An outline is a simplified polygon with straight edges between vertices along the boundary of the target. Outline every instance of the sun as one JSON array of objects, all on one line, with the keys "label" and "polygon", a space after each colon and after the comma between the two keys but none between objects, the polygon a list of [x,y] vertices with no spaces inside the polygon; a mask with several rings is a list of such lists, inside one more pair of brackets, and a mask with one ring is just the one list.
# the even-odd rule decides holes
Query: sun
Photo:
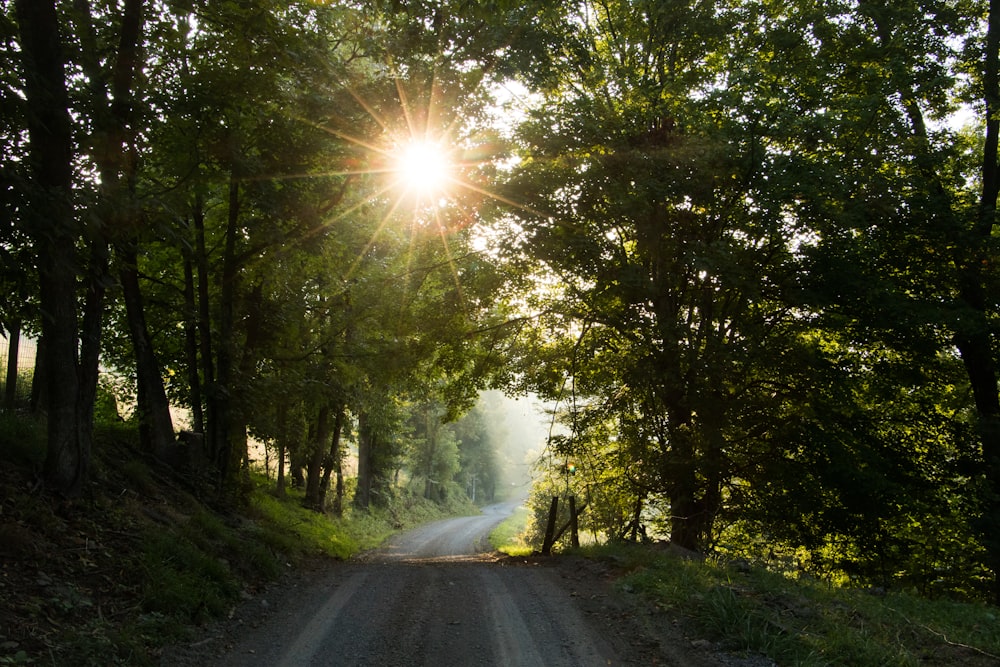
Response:
[{"label": "sun", "polygon": [[447,149],[441,144],[430,140],[420,139],[413,139],[398,147],[395,156],[394,170],[399,185],[408,193],[420,198],[432,199],[445,194],[453,178],[453,166]]}]

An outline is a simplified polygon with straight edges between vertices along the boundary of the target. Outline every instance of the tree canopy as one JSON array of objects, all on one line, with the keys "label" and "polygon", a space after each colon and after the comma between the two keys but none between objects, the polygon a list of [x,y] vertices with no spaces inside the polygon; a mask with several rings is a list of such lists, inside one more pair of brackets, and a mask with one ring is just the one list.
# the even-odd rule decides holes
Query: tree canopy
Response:
[{"label": "tree canopy", "polygon": [[400,469],[418,492],[439,501],[452,492],[493,497],[501,476],[477,395],[488,386],[553,400],[558,423],[541,458],[537,496],[569,490],[589,503],[583,519],[601,539],[663,538],[689,549],[747,555],[823,573],[939,593],[1000,596],[1000,395],[998,389],[996,220],[1000,15],[986,0],[510,2],[191,2],[15,0],[2,8],[2,53],[0,282],[7,287],[0,327],[41,335],[39,396],[49,424],[46,478],[54,492],[77,496],[86,487],[99,368],[112,370],[130,384],[144,447],[163,460],[178,457],[171,406],[189,410],[188,428],[219,493],[239,494],[254,438],[303,478],[308,504],[321,510],[350,445],[357,449],[356,507],[364,508],[393,494]]}]

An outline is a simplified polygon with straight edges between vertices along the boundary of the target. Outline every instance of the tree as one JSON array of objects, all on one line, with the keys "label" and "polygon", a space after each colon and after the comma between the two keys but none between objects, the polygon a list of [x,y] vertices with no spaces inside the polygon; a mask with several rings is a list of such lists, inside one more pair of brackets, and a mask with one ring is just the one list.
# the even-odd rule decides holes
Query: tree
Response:
[{"label": "tree", "polygon": [[[97,213],[100,223],[89,239],[90,257],[88,297],[83,319],[84,332],[82,349],[85,389],[91,393],[96,391],[105,290],[109,279],[108,253],[113,249],[118,263],[118,280],[123,298],[135,362],[137,389],[137,411],[143,445],[158,456],[165,457],[174,438],[173,427],[161,372],[147,326],[138,273],[139,236],[141,212],[136,190],[139,150],[137,143],[140,101],[145,101],[135,88],[141,58],[145,21],[143,0],[131,0],[125,4],[118,32],[117,52],[109,68],[100,63],[101,37],[93,24],[93,12],[88,0],[81,0],[75,7],[74,20],[81,43],[79,58],[87,79],[86,107],[92,126],[91,157],[101,178]],[[88,398],[83,403],[92,404],[94,399]]]},{"label": "tree", "polygon": [[[989,51],[975,46],[990,33],[985,6],[974,2],[960,8],[947,3],[863,3],[821,16],[799,15],[796,22],[820,40],[810,46],[819,62],[834,62],[851,77],[851,85],[824,77],[831,87],[801,114],[811,132],[796,141],[807,150],[801,170],[812,178],[800,180],[795,216],[812,228],[816,248],[808,250],[811,277],[810,307],[848,318],[840,321],[852,345],[866,347],[881,358],[888,349],[908,357],[912,366],[940,374],[939,353],[952,358],[955,345],[965,366],[976,409],[980,435],[979,472],[971,477],[982,491],[982,516],[994,516],[988,489],[994,485],[992,430],[996,388],[986,315],[992,307],[984,297],[992,248],[988,175],[997,159],[990,152],[990,128],[981,149],[950,127],[935,127],[934,121],[946,117],[965,93],[957,81],[956,63],[970,71],[989,72]],[[953,451],[926,457],[923,462],[970,456],[970,445],[965,435],[955,438]],[[990,520],[979,522],[982,543],[990,553],[988,565],[997,572]],[[988,76],[974,76],[986,96]],[[969,187],[973,182],[984,188],[977,197]],[[980,65],[971,64],[972,53],[979,54]],[[953,419],[961,421],[964,413],[955,411]],[[979,177],[971,167],[978,162]],[[949,404],[944,393],[939,404]]]},{"label": "tree", "polygon": [[79,495],[87,478],[91,441],[80,399],[80,385],[78,380],[76,286],[79,264],[75,246],[81,231],[73,210],[72,187],[73,140],[65,73],[66,55],[61,36],[63,31],[53,2],[15,2],[21,48],[31,179],[27,208],[21,215],[33,241],[39,273],[39,301],[42,314],[42,334],[46,355],[44,373],[48,430],[45,476],[56,491],[68,496]]},{"label": "tree", "polygon": [[457,474],[458,481],[463,483],[468,497],[474,502],[493,502],[496,498],[496,493],[501,481],[501,472],[498,459],[497,442],[487,423],[487,413],[481,398],[479,402],[467,413],[453,424],[452,428],[458,441],[458,451],[460,468]]},{"label": "tree", "polygon": [[[545,330],[541,353],[528,353],[525,365],[535,367],[536,387],[568,403],[569,427],[584,439],[582,428],[614,418],[633,459],[646,461],[635,491],[672,517],[670,538],[686,548],[699,549],[711,542],[713,521],[723,502],[723,488],[753,446],[750,440],[741,452],[727,444],[759,428],[767,410],[745,411],[748,397],[771,392],[756,377],[755,361],[780,349],[786,328],[796,326],[783,303],[794,264],[787,230],[755,179],[763,162],[752,141],[741,140],[737,128],[693,93],[716,75],[699,63],[714,49],[723,51],[732,17],[723,7],[705,11],[694,7],[605,3],[578,17],[581,39],[567,37],[564,81],[520,132],[527,156],[511,182],[511,198],[526,205],[517,217],[526,230],[524,250],[561,278],[562,285],[539,297],[539,327]],[[556,453],[561,456],[579,455],[571,438]]]},{"label": "tree", "polygon": [[[533,319],[520,331],[520,368],[525,382],[564,404],[569,437],[551,439],[555,459],[592,457],[618,471],[624,489],[601,488],[646,505],[640,512],[609,511],[608,533],[631,514],[688,548],[707,548],[768,506],[781,507],[754,529],[785,535],[791,544],[839,549],[839,568],[856,567],[871,577],[888,563],[919,569],[903,552],[926,548],[911,526],[946,524],[940,499],[970,508],[955,460],[978,461],[985,486],[988,467],[970,445],[953,347],[967,332],[988,332],[965,295],[969,268],[988,274],[968,215],[969,142],[924,118],[945,118],[963,89],[955,81],[964,43],[947,35],[975,35],[977,6],[962,11],[948,3],[725,3],[712,6],[673,3],[582,3],[549,30],[559,42],[536,108],[515,138],[523,154],[503,194],[521,206],[501,220],[507,231],[499,257],[556,277],[518,299]],[[946,538],[959,549],[969,536],[957,529]],[[862,555],[875,551],[884,559],[878,566]]]}]

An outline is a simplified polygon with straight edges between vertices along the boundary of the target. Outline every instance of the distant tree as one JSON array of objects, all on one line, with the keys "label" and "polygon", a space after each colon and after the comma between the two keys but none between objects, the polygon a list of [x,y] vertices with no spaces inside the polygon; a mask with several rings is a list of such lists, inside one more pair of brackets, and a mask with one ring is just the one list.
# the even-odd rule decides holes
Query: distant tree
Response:
[{"label": "distant tree", "polygon": [[478,402],[471,410],[455,422],[452,427],[458,442],[458,451],[460,467],[456,479],[463,484],[470,499],[475,502],[493,502],[496,498],[497,489],[501,479],[501,472],[499,466],[498,441],[490,431],[485,411]]}]

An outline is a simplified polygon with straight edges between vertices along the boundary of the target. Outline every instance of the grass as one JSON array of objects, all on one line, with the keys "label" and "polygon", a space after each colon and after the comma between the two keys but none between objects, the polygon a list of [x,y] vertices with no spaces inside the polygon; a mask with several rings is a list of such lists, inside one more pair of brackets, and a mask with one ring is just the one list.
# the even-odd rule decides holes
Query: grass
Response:
[{"label": "grass", "polygon": [[388,521],[380,516],[376,509],[370,514],[348,510],[345,517],[339,519],[304,509],[300,503],[303,496],[300,490],[291,489],[285,499],[279,499],[266,492],[255,493],[251,501],[250,514],[258,524],[259,538],[262,542],[283,553],[296,557],[321,554],[338,559],[347,559],[361,551],[378,546],[393,530]]},{"label": "grass", "polygon": [[737,569],[710,560],[699,562],[653,548],[594,547],[582,551],[592,557],[610,560],[627,573],[621,585],[644,596],[651,605],[689,620],[692,630],[737,653],[763,654],[780,664],[814,667],[838,665],[892,667],[906,667],[929,664],[988,665],[1000,663],[1000,626],[997,608],[979,604],[926,599],[905,593],[872,594],[866,591],[837,588],[818,582],[792,579],[764,569],[742,567]]},{"label": "grass", "polygon": [[526,543],[524,538],[530,513],[526,506],[520,506],[514,513],[495,528],[491,533],[489,538],[493,548],[510,556],[523,556],[532,554],[532,547]]},{"label": "grass", "polygon": [[248,504],[239,508],[214,506],[195,496],[202,491],[176,480],[138,448],[134,428],[117,424],[96,430],[91,484],[86,497],[70,504],[35,490],[32,481],[45,454],[43,427],[29,419],[0,417],[0,558],[4,558],[4,576],[0,583],[0,664],[153,665],[158,646],[188,639],[196,626],[226,614],[246,596],[310,558],[345,559],[378,545],[394,532],[444,516],[475,512],[475,507],[455,500],[443,507],[401,491],[388,507],[367,512],[348,510],[341,519],[302,508],[303,492],[292,488],[282,500],[272,495],[273,482],[255,476]]}]

